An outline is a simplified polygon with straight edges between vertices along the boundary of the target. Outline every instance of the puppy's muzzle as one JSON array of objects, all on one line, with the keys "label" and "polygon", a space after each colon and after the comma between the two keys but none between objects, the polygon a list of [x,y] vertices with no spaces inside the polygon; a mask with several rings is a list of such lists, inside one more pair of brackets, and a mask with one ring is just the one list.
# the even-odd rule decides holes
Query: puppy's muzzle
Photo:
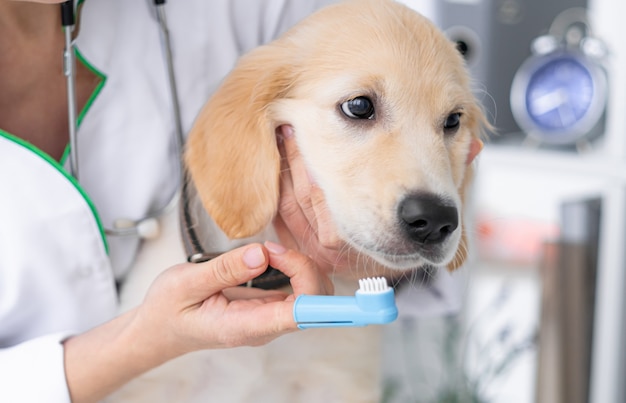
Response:
[{"label": "puppy's muzzle", "polygon": [[425,193],[426,194],[415,194],[407,197],[400,203],[398,214],[407,237],[417,243],[423,245],[437,245],[443,243],[456,229],[459,223],[458,212],[453,202],[437,195]]}]

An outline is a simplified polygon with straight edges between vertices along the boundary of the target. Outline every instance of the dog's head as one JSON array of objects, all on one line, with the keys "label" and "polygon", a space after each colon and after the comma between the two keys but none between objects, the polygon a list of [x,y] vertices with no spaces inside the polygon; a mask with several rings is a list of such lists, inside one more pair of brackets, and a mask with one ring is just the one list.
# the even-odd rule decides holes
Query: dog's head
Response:
[{"label": "dog's head", "polygon": [[298,147],[313,179],[323,191],[331,214],[340,236],[357,251],[392,269],[412,269],[427,264],[456,268],[465,260],[467,247],[462,223],[464,195],[471,176],[471,161],[480,149],[480,132],[486,123],[480,107],[472,93],[462,57],[453,44],[424,17],[402,5],[386,0],[356,0],[328,7],[306,19],[277,40],[244,56],[201,112],[190,135],[186,156],[186,163],[205,208],[227,235],[233,238],[248,237],[260,231],[272,221],[278,207],[280,158],[275,137],[276,128],[285,123],[293,126]]}]

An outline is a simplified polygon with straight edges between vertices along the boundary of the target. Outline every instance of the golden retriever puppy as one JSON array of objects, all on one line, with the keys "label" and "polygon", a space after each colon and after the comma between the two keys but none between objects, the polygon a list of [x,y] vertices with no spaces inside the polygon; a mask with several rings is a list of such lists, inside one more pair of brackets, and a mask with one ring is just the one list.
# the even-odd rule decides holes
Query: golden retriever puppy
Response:
[{"label": "golden retriever puppy", "polygon": [[254,235],[270,224],[278,208],[280,159],[275,136],[276,127],[285,124],[293,126],[298,146],[311,176],[323,191],[339,236],[358,252],[385,267],[401,270],[414,269],[424,265],[457,267],[464,261],[466,250],[462,221],[463,196],[471,174],[467,161],[485,120],[471,90],[461,54],[428,20],[404,6],[388,1],[354,1],[329,7],[310,17],[279,39],[244,56],[200,114],[188,142],[186,162],[202,202],[209,214],[230,238],[239,238]]},{"label": "golden retriever puppy", "polygon": [[[481,148],[480,133],[487,123],[472,92],[464,61],[455,47],[432,23],[407,7],[389,0],[353,0],[320,10],[271,43],[245,55],[199,114],[187,145],[185,160],[199,197],[207,212],[229,238],[251,237],[270,227],[279,207],[281,161],[275,131],[282,125],[292,125],[296,143],[311,177],[323,193],[338,235],[358,260],[358,265],[336,269],[336,289],[353,293],[356,281],[340,281],[341,274],[363,276],[382,270],[399,274],[428,265],[454,269],[464,262],[467,250],[463,222],[464,194],[471,178],[472,161]],[[381,396],[379,326],[362,328],[312,329],[284,336],[263,347],[198,352],[184,356],[146,374],[112,397],[109,401],[156,402],[341,402],[378,402]],[[121,294],[127,307],[156,274],[144,275],[136,267]],[[140,255],[138,265],[148,268],[161,267],[169,260],[160,257],[147,264]]]}]

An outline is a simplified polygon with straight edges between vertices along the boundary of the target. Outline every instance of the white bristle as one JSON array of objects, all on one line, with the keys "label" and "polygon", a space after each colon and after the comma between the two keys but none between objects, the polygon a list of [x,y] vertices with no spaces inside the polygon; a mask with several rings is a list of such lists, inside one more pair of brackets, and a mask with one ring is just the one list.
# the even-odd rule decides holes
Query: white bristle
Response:
[{"label": "white bristle", "polygon": [[389,289],[386,278],[382,277],[377,277],[375,278],[365,278],[359,280],[359,291],[369,293],[377,293],[385,291]]}]

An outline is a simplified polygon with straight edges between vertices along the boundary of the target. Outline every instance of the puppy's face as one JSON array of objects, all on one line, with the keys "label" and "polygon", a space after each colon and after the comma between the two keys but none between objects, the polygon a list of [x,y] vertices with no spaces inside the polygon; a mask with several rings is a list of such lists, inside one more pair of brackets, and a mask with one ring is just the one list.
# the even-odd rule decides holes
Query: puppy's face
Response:
[{"label": "puppy's face", "polygon": [[[191,135],[187,156],[187,163],[205,207],[227,234],[235,237],[252,235],[270,222],[277,208],[279,159],[274,138],[274,129],[283,123],[293,126],[299,149],[313,179],[323,191],[331,214],[340,236],[356,251],[389,268],[402,270],[416,268],[425,264],[457,266],[465,259],[465,243],[463,235],[463,195],[484,118],[470,90],[462,59],[453,45],[423,17],[403,6],[390,2],[357,0],[325,9],[306,20],[277,41],[256,51],[244,58],[201,114]],[[216,161],[217,147],[235,148],[242,156],[232,161]],[[243,199],[242,206],[233,206],[234,201]]]}]

